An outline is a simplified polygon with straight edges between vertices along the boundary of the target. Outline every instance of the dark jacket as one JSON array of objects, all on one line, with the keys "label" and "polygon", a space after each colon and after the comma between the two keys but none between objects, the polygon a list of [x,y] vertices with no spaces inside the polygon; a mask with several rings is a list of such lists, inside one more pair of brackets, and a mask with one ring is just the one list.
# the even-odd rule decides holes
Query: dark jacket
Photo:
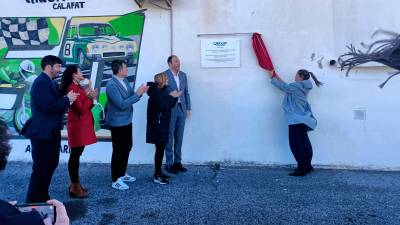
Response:
[{"label": "dark jacket", "polygon": [[31,139],[40,139],[49,140],[55,137],[60,135],[60,131],[62,128],[62,121],[64,114],[66,110],[69,106],[69,99],[61,94],[58,84],[52,80],[49,76],[42,72],[34,81],[31,90],[31,103],[32,117],[31,122],[26,132],[26,136]]},{"label": "dark jacket", "polygon": [[148,82],[149,89],[147,93],[149,96],[147,110],[147,118],[146,141],[148,143],[167,143],[168,140],[169,126],[171,115],[171,108],[177,103],[177,98],[170,96],[167,90],[167,87],[162,88],[158,88],[154,82]]},{"label": "dark jacket", "polygon": [[20,212],[17,208],[7,202],[0,200],[0,224],[3,225],[17,225],[21,224],[38,225],[44,225],[43,219],[42,218],[38,212],[23,212],[25,213]]}]

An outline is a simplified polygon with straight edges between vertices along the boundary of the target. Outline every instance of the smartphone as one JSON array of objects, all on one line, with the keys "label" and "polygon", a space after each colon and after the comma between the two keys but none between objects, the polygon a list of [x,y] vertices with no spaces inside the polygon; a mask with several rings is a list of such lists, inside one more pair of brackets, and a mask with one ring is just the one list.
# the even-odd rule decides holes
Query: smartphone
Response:
[{"label": "smartphone", "polygon": [[34,210],[38,212],[41,216],[43,219],[50,218],[52,222],[52,224],[54,224],[56,219],[56,211],[54,206],[46,203],[35,203],[31,204],[26,204],[16,205],[17,208],[22,212],[30,212]]}]

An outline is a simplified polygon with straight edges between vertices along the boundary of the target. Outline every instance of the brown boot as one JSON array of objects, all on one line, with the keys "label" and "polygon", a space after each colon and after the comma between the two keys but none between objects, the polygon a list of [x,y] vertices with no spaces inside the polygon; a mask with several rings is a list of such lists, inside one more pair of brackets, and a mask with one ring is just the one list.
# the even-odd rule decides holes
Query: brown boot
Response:
[{"label": "brown boot", "polygon": [[88,196],[87,192],[83,190],[79,182],[75,183],[73,183],[70,185],[69,192],[69,196],[72,198],[86,198]]}]

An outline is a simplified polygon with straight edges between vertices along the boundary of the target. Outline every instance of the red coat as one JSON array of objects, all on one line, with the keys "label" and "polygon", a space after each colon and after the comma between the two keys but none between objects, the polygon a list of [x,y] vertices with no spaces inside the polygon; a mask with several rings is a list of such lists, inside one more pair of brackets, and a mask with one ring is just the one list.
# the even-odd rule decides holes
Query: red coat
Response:
[{"label": "red coat", "polygon": [[79,95],[76,100],[71,106],[68,111],[67,123],[68,137],[68,142],[71,147],[79,147],[88,145],[96,142],[96,137],[94,129],[93,118],[92,114],[91,109],[93,105],[93,101],[86,96],[85,90],[78,85],[73,82],[68,89],[68,92],[72,90],[73,91],[80,94]]}]

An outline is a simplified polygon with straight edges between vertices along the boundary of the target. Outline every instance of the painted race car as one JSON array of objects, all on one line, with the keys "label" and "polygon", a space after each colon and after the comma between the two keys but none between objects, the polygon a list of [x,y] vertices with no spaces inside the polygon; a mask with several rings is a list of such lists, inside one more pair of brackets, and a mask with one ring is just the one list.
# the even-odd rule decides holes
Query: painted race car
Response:
[{"label": "painted race car", "polygon": [[122,37],[116,33],[113,27],[108,23],[93,22],[91,23],[79,23],[70,25],[66,36],[66,40],[61,56],[66,63],[78,64],[83,68],[89,67],[92,61],[98,61],[102,60],[111,61],[118,58],[123,58],[128,59],[128,64],[131,65],[135,64],[138,52],[138,48],[135,41],[126,37]]}]

